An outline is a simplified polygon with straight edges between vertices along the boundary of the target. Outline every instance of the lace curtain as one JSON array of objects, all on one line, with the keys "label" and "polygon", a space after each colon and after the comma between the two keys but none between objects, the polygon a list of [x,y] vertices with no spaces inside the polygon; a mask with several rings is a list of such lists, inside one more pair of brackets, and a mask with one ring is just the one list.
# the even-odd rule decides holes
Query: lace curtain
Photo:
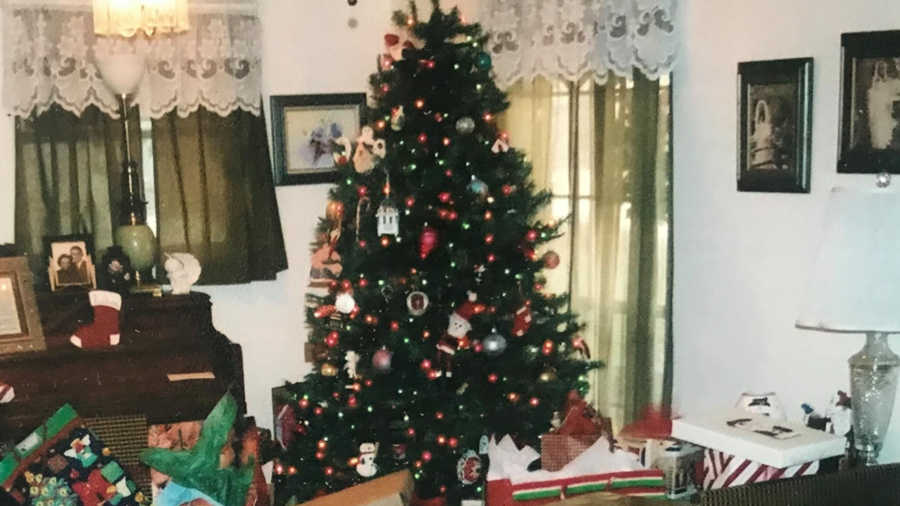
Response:
[{"label": "lace curtain", "polygon": [[138,36],[130,39],[98,37],[94,35],[91,0],[6,0],[3,7],[4,59],[4,105],[11,114],[25,117],[36,111],[43,112],[55,103],[79,116],[91,104],[113,117],[119,113],[118,99],[104,82],[98,70],[96,60],[112,54],[135,52],[146,56],[146,72],[134,99],[140,106],[142,114],[157,119],[175,109],[180,117],[186,117],[200,106],[225,117],[239,108],[259,116],[261,109],[261,68],[260,25],[256,10],[256,0],[190,0],[190,31],[175,35]]},{"label": "lace curtain", "polygon": [[559,78],[575,81],[589,75],[599,84],[605,83],[610,71],[621,77],[629,77],[634,67],[652,80],[671,71],[676,59],[678,41],[675,14],[678,0],[483,0],[480,20],[491,33],[487,48],[492,57],[498,85],[505,89],[520,80],[530,81],[539,76],[550,79]]}]

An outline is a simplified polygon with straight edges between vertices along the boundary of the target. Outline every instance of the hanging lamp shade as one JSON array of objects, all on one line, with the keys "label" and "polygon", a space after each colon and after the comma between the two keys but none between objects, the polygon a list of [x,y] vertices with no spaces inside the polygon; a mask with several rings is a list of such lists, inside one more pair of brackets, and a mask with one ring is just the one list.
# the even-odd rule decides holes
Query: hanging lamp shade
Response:
[{"label": "hanging lamp shade", "polygon": [[99,35],[131,37],[142,30],[148,37],[156,33],[177,33],[189,30],[188,11],[188,0],[93,0],[94,32]]}]

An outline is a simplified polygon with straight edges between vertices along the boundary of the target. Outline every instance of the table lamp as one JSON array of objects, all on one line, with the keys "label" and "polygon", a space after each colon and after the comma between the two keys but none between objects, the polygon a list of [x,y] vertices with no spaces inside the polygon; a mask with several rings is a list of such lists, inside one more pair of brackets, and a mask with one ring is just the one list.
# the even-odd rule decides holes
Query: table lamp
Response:
[{"label": "table lamp", "polygon": [[853,421],[854,447],[858,459],[866,465],[875,465],[890,423],[897,386],[897,376],[900,359],[889,347],[887,335],[900,332],[900,193],[889,190],[890,176],[883,174],[878,177],[876,188],[861,190],[833,188],[827,204],[824,235],[812,271],[807,293],[795,326],[800,328],[839,333],[863,333],[866,337],[864,348],[849,358]]}]

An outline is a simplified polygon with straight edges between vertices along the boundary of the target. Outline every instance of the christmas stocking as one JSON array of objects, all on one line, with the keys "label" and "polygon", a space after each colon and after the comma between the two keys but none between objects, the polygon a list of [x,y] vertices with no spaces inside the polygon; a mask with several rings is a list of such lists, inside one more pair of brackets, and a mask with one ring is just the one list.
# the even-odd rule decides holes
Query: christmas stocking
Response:
[{"label": "christmas stocking", "polygon": [[91,304],[94,308],[94,321],[90,324],[83,325],[70,338],[70,342],[81,349],[100,348],[118,345],[120,340],[119,321],[119,314],[122,302],[121,295],[114,292],[99,290],[95,290],[88,293]]}]

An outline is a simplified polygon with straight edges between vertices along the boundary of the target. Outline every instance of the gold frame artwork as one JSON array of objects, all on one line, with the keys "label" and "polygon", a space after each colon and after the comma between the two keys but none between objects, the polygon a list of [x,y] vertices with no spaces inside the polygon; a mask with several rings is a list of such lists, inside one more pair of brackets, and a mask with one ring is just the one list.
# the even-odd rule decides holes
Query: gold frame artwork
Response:
[{"label": "gold frame artwork", "polygon": [[0,257],[0,354],[6,354],[45,350],[46,346],[35,297],[33,277],[28,265],[27,257]]}]

